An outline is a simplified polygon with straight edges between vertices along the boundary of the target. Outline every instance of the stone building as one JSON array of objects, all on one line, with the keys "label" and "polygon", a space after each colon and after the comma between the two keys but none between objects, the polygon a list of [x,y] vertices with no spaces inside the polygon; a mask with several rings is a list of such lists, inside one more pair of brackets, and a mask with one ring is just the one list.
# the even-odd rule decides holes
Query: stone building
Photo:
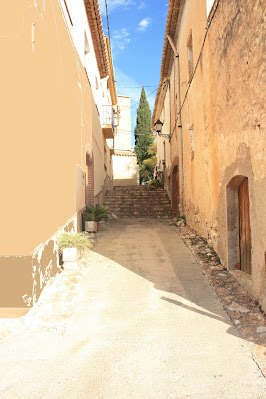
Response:
[{"label": "stone building", "polygon": [[262,22],[266,3],[262,0],[170,0],[165,35],[161,67],[161,77],[153,114],[153,125],[159,118],[164,124],[161,132],[171,137],[157,137],[158,155],[158,165],[164,174],[164,183],[172,202],[173,216],[184,215],[188,224],[209,241],[218,254],[222,262],[266,311],[266,227],[265,223],[266,209],[265,146],[265,123],[266,123],[264,90],[265,82],[265,27]]},{"label": "stone building", "polygon": [[98,0],[62,0],[40,1],[17,0],[12,2],[2,2],[0,6],[1,92],[1,185],[2,189],[1,206],[0,297],[0,306],[19,307],[34,304],[49,278],[57,273],[59,257],[56,245],[56,235],[62,231],[79,231],[81,227],[81,213],[87,203],[101,202],[100,194],[105,184],[109,186],[112,179],[111,151],[105,139],[114,137],[114,116],[113,112],[115,84],[113,73],[110,69],[111,61],[102,26]]}]

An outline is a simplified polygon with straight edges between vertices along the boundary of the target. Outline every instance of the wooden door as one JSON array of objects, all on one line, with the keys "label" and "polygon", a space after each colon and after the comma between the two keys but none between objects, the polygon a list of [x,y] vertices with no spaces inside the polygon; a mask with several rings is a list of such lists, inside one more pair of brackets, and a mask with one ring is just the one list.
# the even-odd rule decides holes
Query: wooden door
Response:
[{"label": "wooden door", "polygon": [[239,208],[239,235],[240,257],[240,269],[247,273],[251,273],[251,230],[250,226],[249,205],[248,180],[246,177],[239,186],[238,190]]}]

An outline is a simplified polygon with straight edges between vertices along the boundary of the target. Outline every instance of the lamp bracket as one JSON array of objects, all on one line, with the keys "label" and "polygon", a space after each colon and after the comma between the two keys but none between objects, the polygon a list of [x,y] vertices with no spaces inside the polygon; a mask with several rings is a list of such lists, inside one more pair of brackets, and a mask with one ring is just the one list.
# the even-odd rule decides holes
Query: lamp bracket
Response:
[{"label": "lamp bracket", "polygon": [[167,134],[158,133],[159,136],[165,138],[169,138],[167,139],[171,140],[171,135]]}]

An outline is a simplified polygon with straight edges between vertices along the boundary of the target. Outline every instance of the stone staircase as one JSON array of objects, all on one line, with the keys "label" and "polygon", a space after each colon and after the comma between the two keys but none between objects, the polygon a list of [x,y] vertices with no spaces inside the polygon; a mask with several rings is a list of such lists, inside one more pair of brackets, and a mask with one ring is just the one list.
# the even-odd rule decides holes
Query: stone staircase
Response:
[{"label": "stone staircase", "polygon": [[169,199],[166,191],[162,188],[154,188],[146,186],[115,186],[112,191],[108,191],[105,197],[104,205],[108,206],[110,212],[114,213],[119,217],[133,217],[161,218],[171,218],[171,208]]}]

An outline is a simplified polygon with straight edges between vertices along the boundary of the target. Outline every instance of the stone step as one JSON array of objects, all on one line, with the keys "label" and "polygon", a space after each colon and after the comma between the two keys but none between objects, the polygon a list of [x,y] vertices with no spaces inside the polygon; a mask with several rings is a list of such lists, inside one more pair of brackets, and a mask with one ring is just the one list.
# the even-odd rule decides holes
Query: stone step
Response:
[{"label": "stone step", "polygon": [[124,187],[120,186],[113,189],[113,190],[106,193],[104,204],[108,207],[110,211],[116,214],[120,217],[131,217],[164,218],[171,218],[171,208],[169,199],[166,191],[162,188],[153,188],[145,186],[136,186]]},{"label": "stone step", "polygon": [[151,196],[164,195],[168,195],[164,192],[166,191],[140,191],[124,192],[108,191],[108,195],[112,196],[129,196],[133,195],[142,196]]},{"label": "stone step", "polygon": [[105,203],[107,205],[116,205],[118,204],[123,205],[127,205],[128,202],[134,206],[140,206],[143,204],[145,204],[151,206],[167,206],[169,205],[169,201],[152,201],[151,203],[147,202],[133,201],[123,201],[119,200],[115,201],[106,200]]},{"label": "stone step", "polygon": [[131,202],[129,201],[136,202],[141,202],[164,203],[169,203],[169,199],[167,198],[160,198],[156,197],[152,198],[151,197],[143,198],[131,197],[133,198],[123,198],[119,197],[117,198],[113,197],[111,198],[107,196],[105,201],[107,202],[108,201],[111,203],[118,201],[125,202]]}]

